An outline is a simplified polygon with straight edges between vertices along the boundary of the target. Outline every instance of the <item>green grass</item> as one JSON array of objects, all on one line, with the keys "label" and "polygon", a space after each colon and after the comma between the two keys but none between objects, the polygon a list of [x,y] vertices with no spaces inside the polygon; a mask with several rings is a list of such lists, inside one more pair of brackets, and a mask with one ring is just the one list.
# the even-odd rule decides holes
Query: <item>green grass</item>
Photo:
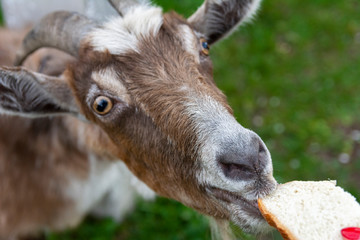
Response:
[{"label": "green grass", "polygon": [[1,0],[0,3],[0,26],[4,25],[3,24],[3,16],[2,11]]},{"label": "green grass", "polygon": [[[247,25],[211,49],[215,79],[220,89],[225,92],[239,122],[258,133],[264,140],[272,154],[275,178],[279,181],[336,179],[339,185],[349,191],[360,201],[360,140],[355,138],[356,130],[360,130],[360,23],[359,18],[360,4],[358,0],[339,1],[335,0],[292,0],[276,1],[266,0],[255,21]],[[108,219],[102,220],[87,219],[78,229],[59,234],[51,234],[46,238],[50,240],[85,239],[89,240],[122,239],[135,239],[139,240],[158,239],[209,239],[210,234],[206,219],[187,207],[173,201],[160,198],[152,203],[139,202],[137,210],[120,225]],[[165,10],[174,9],[188,17],[201,4],[200,0],[184,0],[178,1],[156,0]],[[340,156],[350,156],[350,161],[346,164],[339,162]],[[281,239],[277,233],[269,239]],[[252,237],[241,236],[246,240]]]},{"label": "green grass", "polygon": [[79,228],[74,231],[69,231],[58,234],[49,234],[46,239],[51,240],[105,240],[114,239],[118,240],[127,239],[165,240],[174,240],[191,239],[198,240],[210,238],[210,233],[207,221],[204,217],[179,203],[162,198],[158,198],[153,202],[139,202],[136,211],[130,215],[123,223],[119,224],[110,219],[101,220],[97,220],[90,218],[85,221]]}]

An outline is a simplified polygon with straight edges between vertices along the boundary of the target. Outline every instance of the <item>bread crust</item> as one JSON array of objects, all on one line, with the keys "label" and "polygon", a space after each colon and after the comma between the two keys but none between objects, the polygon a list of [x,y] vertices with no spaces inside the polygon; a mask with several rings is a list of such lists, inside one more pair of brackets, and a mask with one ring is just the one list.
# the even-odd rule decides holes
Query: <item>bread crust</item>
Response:
[{"label": "bread crust", "polygon": [[261,199],[258,199],[258,205],[261,213],[265,219],[269,224],[277,229],[285,240],[298,240],[291,232],[291,231],[282,224],[280,222],[276,217],[267,210],[263,203]]}]

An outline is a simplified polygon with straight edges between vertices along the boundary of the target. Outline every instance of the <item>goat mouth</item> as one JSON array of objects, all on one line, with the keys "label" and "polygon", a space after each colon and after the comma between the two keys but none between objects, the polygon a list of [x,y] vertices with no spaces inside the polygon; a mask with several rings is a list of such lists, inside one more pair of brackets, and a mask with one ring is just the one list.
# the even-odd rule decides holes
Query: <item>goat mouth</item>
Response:
[{"label": "goat mouth", "polygon": [[226,204],[233,204],[237,206],[240,206],[242,210],[248,213],[251,217],[256,218],[264,219],[260,211],[258,206],[257,199],[253,200],[248,200],[236,193],[221,189],[214,187],[208,187],[209,191],[218,199],[225,203]]}]

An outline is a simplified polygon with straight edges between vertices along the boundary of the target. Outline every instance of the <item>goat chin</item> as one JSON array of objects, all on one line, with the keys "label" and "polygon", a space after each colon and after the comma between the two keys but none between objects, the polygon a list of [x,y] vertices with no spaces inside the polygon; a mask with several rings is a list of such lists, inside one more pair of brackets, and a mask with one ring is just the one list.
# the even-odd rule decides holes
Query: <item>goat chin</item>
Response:
[{"label": "goat chin", "polygon": [[[234,224],[227,220],[211,218],[209,218],[209,222],[211,233],[211,239],[214,240],[234,240],[239,239],[235,236],[238,235],[235,233],[244,233],[241,229]],[[271,228],[268,224],[264,224],[261,228],[257,229],[257,232],[251,234],[253,234],[259,237],[267,235],[271,230]]]}]

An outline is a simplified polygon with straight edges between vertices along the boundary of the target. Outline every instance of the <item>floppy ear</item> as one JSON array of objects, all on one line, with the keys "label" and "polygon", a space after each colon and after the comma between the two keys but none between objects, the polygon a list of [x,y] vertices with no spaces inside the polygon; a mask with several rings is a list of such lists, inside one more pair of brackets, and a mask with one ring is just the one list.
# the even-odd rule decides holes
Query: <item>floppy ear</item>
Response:
[{"label": "floppy ear", "polygon": [[73,95],[65,79],[52,77],[30,71],[20,67],[13,67],[11,68],[0,68],[0,114],[19,115],[26,117],[40,117],[52,115],[67,114],[72,114],[81,117]]},{"label": "floppy ear", "polygon": [[188,20],[195,30],[205,35],[206,39],[210,45],[231,33],[238,26],[242,23],[248,21],[256,12],[260,5],[261,0],[206,0],[203,4]]}]

